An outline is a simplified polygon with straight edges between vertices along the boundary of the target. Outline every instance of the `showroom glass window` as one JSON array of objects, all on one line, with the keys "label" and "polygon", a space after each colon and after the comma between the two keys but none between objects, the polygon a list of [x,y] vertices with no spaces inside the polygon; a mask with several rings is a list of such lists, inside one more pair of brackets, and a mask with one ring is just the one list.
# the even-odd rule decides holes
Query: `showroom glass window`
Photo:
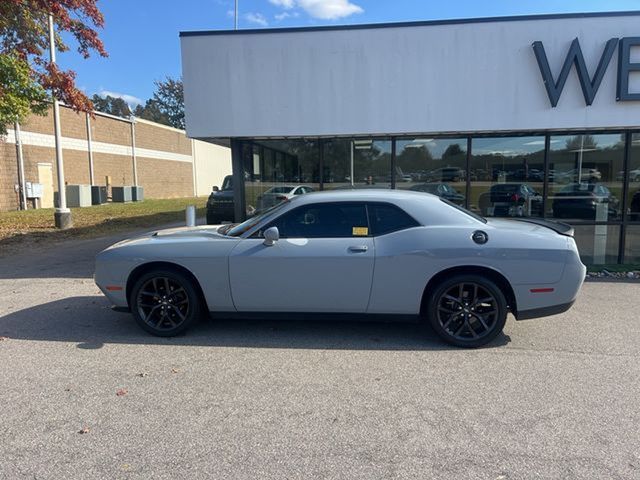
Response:
[{"label": "showroom glass window", "polygon": [[622,212],[622,200],[624,153],[625,140],[623,132],[609,134],[584,134],[551,136],[549,157],[548,192],[545,208],[547,217],[571,222],[603,222],[620,220]]},{"label": "showroom glass window", "polygon": [[[629,162],[628,183],[627,210],[627,220],[634,222],[640,222],[640,133],[635,133],[631,135],[631,141]],[[622,177],[623,172],[621,171],[618,177]]]},{"label": "showroom glass window", "polygon": [[319,145],[317,140],[312,139],[294,140],[267,140],[244,144],[243,151],[243,163],[245,171],[245,201],[248,216],[264,210],[292,196],[319,189]]},{"label": "showroom glass window", "polygon": [[483,216],[494,217],[505,217],[542,216],[543,206],[544,158],[545,140],[544,136],[521,136],[519,137],[499,137],[473,138],[469,171],[470,184],[469,201],[469,209]]},{"label": "showroom glass window", "polygon": [[467,138],[444,139],[424,138],[398,138],[396,144],[396,156],[395,181],[397,189],[407,189],[425,192],[437,195],[447,199],[461,206],[465,206],[466,179]]},{"label": "showroom glass window", "polygon": [[626,233],[624,259],[625,263],[640,264],[640,133],[632,133],[631,138],[628,178],[627,213],[627,220],[638,225],[631,224],[627,226]]},{"label": "showroom glass window", "polygon": [[341,139],[329,139],[324,141],[323,161],[324,165],[323,176],[323,189],[378,188],[391,188],[391,161],[392,141],[388,139]]}]

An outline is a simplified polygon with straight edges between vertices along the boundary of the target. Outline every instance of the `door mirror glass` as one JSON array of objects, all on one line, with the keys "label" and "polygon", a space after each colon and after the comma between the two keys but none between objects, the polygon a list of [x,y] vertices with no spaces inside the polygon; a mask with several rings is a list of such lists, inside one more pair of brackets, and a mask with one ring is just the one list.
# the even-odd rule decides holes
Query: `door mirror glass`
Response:
[{"label": "door mirror glass", "polygon": [[263,244],[266,246],[272,246],[274,245],[276,241],[278,241],[280,237],[278,228],[274,226],[269,228],[264,231],[264,240]]},{"label": "door mirror glass", "polygon": [[212,192],[218,192],[219,190],[220,189],[216,186],[213,186],[212,188]]}]

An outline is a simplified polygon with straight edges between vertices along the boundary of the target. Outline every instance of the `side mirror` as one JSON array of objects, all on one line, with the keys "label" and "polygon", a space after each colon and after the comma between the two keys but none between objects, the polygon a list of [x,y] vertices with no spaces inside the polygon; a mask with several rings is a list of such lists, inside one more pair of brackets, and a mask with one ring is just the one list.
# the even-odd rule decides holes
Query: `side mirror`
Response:
[{"label": "side mirror", "polygon": [[264,236],[264,240],[263,245],[268,246],[272,246],[276,243],[275,242],[279,240],[279,232],[278,228],[274,226],[275,227],[271,227],[264,231],[263,236]]},{"label": "side mirror", "polygon": [[212,192],[218,192],[219,190],[220,189],[216,186],[213,186],[212,188]]}]

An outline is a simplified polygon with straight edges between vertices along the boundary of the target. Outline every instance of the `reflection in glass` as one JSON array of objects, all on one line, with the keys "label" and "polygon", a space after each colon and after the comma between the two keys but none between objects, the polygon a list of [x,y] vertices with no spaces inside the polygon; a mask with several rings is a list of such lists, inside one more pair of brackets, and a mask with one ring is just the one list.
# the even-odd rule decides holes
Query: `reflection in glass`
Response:
[{"label": "reflection in glass", "polygon": [[396,150],[397,154],[396,161],[395,182],[398,189],[409,189],[438,195],[459,205],[465,205],[467,141],[465,138],[450,139],[416,138],[406,139],[397,139]]},{"label": "reflection in glass", "polygon": [[331,139],[324,142],[324,156],[323,189],[348,188],[390,188],[391,176],[391,154],[392,144],[391,140],[379,139]]},{"label": "reflection in glass", "polygon": [[624,263],[631,264],[640,264],[640,225],[629,225],[626,231],[625,248],[625,252]]},{"label": "reflection in glass", "polygon": [[300,140],[268,140],[251,143],[245,143],[243,147],[243,158],[245,185],[245,198],[248,217],[260,212],[284,200],[319,189],[319,145],[316,139],[302,139]]},{"label": "reflection in glass", "polygon": [[[640,221],[640,134],[634,133],[631,138],[632,138],[629,161],[628,184],[627,209],[627,219],[631,221]],[[617,180],[623,180],[624,171],[619,171]]]},{"label": "reflection in glass", "polygon": [[618,257],[620,233],[620,226],[594,225],[580,225],[575,227],[575,233],[574,237],[583,263],[587,265],[592,265],[613,264],[618,263]]},{"label": "reflection in glass", "polygon": [[546,206],[547,216],[570,221],[607,221],[619,219],[621,215],[622,179],[619,172],[623,169],[624,149],[624,134],[605,134],[595,135],[585,134],[569,136],[552,136],[550,140],[549,165],[549,188]]},{"label": "reflection in glass", "polygon": [[497,137],[472,139],[470,170],[471,185],[469,203],[469,209],[484,216],[512,217],[517,216],[542,216],[542,197],[544,177],[544,155],[545,139],[541,136],[528,136],[526,137]]}]

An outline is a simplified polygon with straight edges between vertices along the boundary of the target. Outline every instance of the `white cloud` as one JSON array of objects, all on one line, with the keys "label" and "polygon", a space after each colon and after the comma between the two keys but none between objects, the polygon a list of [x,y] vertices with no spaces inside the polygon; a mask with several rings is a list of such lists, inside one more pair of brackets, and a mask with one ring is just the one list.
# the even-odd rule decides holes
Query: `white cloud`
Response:
[{"label": "white cloud", "polygon": [[266,18],[260,13],[253,13],[251,12],[246,14],[245,13],[244,18],[249,22],[257,24],[261,26],[268,26],[268,22]]},{"label": "white cloud", "polygon": [[359,6],[350,2],[349,0],[297,0],[297,4],[311,16],[320,19],[331,20],[346,17],[355,14],[364,12],[364,10]]},{"label": "white cloud", "polygon": [[105,90],[99,90],[98,95],[102,97],[110,96],[114,98],[120,98],[124,100],[129,106],[138,105],[142,104],[144,102],[139,98],[131,95]]},{"label": "white cloud", "polygon": [[276,6],[281,7],[286,9],[290,9],[294,7],[295,5],[295,1],[293,0],[269,0],[270,3]]},{"label": "white cloud", "polygon": [[288,18],[294,18],[299,17],[299,13],[298,12],[294,12],[290,13],[285,11],[279,14],[274,15],[274,17],[277,21],[281,21],[284,20]]}]

